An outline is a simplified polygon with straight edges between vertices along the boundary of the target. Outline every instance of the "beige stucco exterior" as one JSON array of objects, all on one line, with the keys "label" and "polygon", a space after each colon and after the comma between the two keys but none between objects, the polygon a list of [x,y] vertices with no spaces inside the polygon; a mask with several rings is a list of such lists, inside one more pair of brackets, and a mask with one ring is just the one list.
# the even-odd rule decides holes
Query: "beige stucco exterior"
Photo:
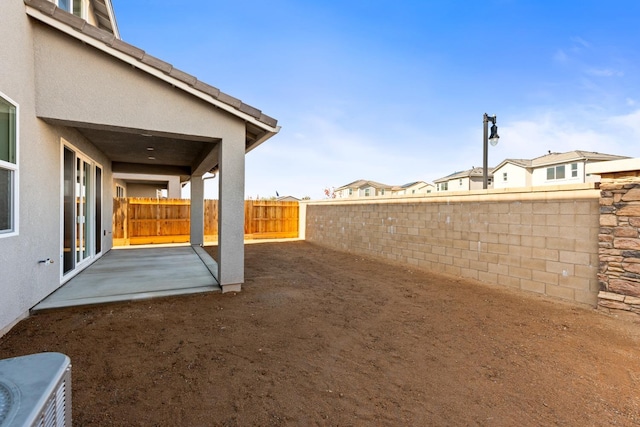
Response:
[{"label": "beige stucco exterior", "polygon": [[504,163],[502,166],[498,167],[494,170],[494,181],[493,185],[495,189],[497,189],[527,187],[531,186],[531,173],[525,168],[512,163]]},{"label": "beige stucco exterior", "polygon": [[[81,19],[60,10],[47,0],[5,0],[0,3],[3,24],[0,28],[0,58],[4,59],[0,79],[0,93],[18,106],[18,177],[16,210],[18,229],[11,235],[0,235],[0,265],[2,272],[0,307],[0,335],[29,313],[29,309],[112,248],[112,200],[117,184],[127,183],[124,179],[113,181],[113,172],[165,177],[168,184],[191,179],[192,197],[191,244],[201,244],[203,240],[203,174],[211,170],[220,170],[220,229],[218,279],[224,291],[239,289],[244,280],[244,154],[279,131],[275,120],[223,93],[119,40],[107,31],[94,28]],[[63,177],[64,148],[101,170],[101,213],[87,211],[96,225],[91,237],[96,244],[87,257],[71,271],[63,272]]]}]

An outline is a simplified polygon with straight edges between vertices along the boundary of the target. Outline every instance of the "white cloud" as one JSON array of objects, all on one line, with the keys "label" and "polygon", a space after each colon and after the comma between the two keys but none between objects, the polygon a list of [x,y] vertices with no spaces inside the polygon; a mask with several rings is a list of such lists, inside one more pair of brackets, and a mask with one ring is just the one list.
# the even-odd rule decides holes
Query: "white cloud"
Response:
[{"label": "white cloud", "polygon": [[587,49],[591,47],[590,43],[578,36],[575,36],[570,38],[570,40],[579,48],[583,48]]},{"label": "white cloud", "polygon": [[636,141],[640,139],[640,110],[636,110],[628,114],[617,116],[612,117],[607,120],[607,124],[614,129],[619,130],[628,134],[628,137],[634,138]]},{"label": "white cloud", "polygon": [[593,76],[602,77],[620,77],[624,76],[624,72],[617,70],[616,70],[609,68],[600,68],[602,69],[595,68],[591,68],[586,70],[586,73]]},{"label": "white cloud", "polygon": [[544,154],[548,151],[561,152],[576,150],[596,151],[611,154],[625,155],[633,157],[640,156],[640,145],[635,143],[640,137],[640,110],[621,116],[607,116],[599,112],[593,112],[581,110],[549,111],[536,115],[531,119],[516,121],[500,128],[501,142],[504,147],[503,153],[506,158],[534,158]]},{"label": "white cloud", "polygon": [[561,49],[558,49],[555,53],[553,57],[553,59],[557,62],[564,63],[568,61],[570,59],[569,58],[565,51]]},{"label": "white cloud", "polygon": [[293,130],[290,135],[283,131],[269,142],[250,153],[247,159],[246,196],[251,197],[271,197],[277,190],[280,195],[292,195],[298,197],[309,196],[313,198],[323,198],[322,190],[327,187],[338,187],[358,179],[366,179],[379,181],[393,185],[406,183],[397,181],[404,178],[403,169],[407,168],[411,170],[408,176],[415,180],[422,179],[419,164],[413,159],[404,155],[404,150],[393,151],[391,140],[385,146],[375,134],[375,127],[352,129],[341,126],[335,118],[309,115],[302,120],[305,128],[304,134]]}]

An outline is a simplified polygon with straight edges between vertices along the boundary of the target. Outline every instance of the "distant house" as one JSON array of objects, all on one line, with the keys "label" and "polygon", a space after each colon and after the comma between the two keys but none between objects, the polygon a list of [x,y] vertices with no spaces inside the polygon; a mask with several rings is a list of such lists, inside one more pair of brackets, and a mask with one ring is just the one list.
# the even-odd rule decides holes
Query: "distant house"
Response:
[{"label": "distant house", "polygon": [[358,180],[335,189],[334,193],[336,198],[355,198],[364,197],[387,196],[397,196],[417,194],[427,194],[435,191],[435,185],[421,181],[412,182],[399,186],[395,186],[379,183],[374,181]]},{"label": "distant house", "polygon": [[297,198],[292,196],[281,196],[276,199],[277,201],[288,202],[298,202],[301,200]]},{"label": "distant house", "polygon": [[597,181],[598,177],[588,175],[585,171],[585,164],[605,161],[625,159],[629,157],[601,153],[575,150],[563,153],[550,153],[530,160],[522,159],[506,159],[494,169],[494,188],[509,188],[571,184]]},{"label": "distant house", "polygon": [[161,197],[173,199],[177,199],[181,198],[181,191],[182,185],[180,176],[145,174],[113,173],[113,191],[114,197],[139,197],[152,198]]},{"label": "distant house", "polygon": [[[472,167],[471,169],[459,172],[456,172],[447,176],[434,180],[437,192],[450,191],[465,191],[483,189],[483,182],[484,180],[482,167]],[[488,188],[493,188],[493,168],[488,168]]]},{"label": "distant house", "polygon": [[361,179],[335,189],[334,193],[336,198],[363,197],[370,197],[387,195],[391,195],[393,191],[393,186],[387,185],[372,181],[363,180]]},{"label": "distant house", "polygon": [[423,181],[418,181],[409,183],[393,188],[393,195],[427,194],[435,192],[435,187],[433,184],[427,183]]},{"label": "distant house", "polygon": [[532,176],[531,172],[532,168],[532,160],[524,159],[506,159],[494,169],[494,174],[496,178],[496,182],[494,182],[494,188],[525,187],[530,187],[532,184]]}]

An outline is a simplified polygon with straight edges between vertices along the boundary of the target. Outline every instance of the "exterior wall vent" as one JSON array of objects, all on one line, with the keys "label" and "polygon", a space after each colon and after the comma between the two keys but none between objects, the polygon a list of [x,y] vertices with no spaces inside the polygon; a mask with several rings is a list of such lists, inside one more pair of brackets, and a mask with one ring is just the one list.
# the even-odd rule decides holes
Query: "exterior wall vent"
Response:
[{"label": "exterior wall vent", "polygon": [[0,360],[0,427],[18,426],[33,427],[71,427],[71,365],[69,357],[60,353],[40,353],[15,358]]}]

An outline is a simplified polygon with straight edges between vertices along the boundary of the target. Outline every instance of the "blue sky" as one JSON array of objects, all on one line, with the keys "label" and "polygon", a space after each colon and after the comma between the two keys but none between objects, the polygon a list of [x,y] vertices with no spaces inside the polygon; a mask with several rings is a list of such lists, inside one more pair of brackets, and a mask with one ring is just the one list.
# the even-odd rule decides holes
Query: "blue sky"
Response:
[{"label": "blue sky", "polygon": [[[362,178],[396,186],[419,180],[428,181],[482,164],[482,114],[496,114],[501,142],[488,153],[490,167],[507,158],[534,158],[551,151],[585,150],[640,157],[640,29],[640,2],[636,0],[611,0],[607,2],[587,0],[449,0],[445,1],[321,0],[221,1],[215,0],[112,0],[122,38],[277,119],[282,127],[280,133],[247,155],[246,197],[288,196],[322,198],[325,187],[337,187]],[[207,194],[213,194],[214,182],[207,182]]]}]

